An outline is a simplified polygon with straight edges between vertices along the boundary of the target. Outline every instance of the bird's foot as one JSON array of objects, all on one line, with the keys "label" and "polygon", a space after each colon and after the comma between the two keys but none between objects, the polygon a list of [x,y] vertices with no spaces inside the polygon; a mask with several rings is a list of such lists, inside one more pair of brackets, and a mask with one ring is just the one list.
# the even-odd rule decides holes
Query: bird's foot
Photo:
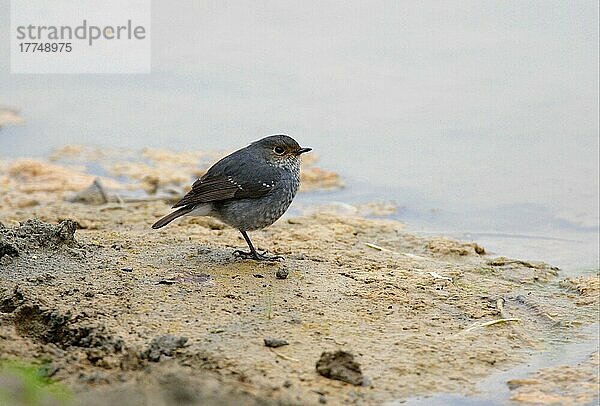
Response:
[{"label": "bird's foot", "polygon": [[274,261],[283,260],[284,258],[278,255],[270,256],[266,255],[267,251],[262,252],[264,253],[252,252],[248,252],[237,250],[232,253],[235,257],[243,259],[251,259],[259,261]]}]

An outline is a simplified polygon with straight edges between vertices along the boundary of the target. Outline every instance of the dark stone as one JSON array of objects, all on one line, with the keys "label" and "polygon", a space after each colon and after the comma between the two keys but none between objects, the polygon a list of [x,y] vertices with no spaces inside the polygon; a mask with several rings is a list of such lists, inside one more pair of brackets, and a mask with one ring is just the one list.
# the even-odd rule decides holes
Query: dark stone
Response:
[{"label": "dark stone", "polygon": [[0,298],[0,312],[7,313],[11,313],[17,309],[20,305],[24,303],[24,295],[18,286],[16,286],[11,293]]},{"label": "dark stone", "polygon": [[91,185],[75,194],[75,195],[66,199],[73,203],[81,203],[93,205],[99,205],[104,204],[108,202],[108,197],[103,186],[97,178]]},{"label": "dark stone", "polygon": [[4,256],[6,255],[12,258],[18,257],[19,256],[19,252],[17,248],[13,245],[5,241],[0,241],[0,259]]},{"label": "dark stone", "polygon": [[156,337],[152,340],[149,346],[142,354],[142,358],[148,359],[149,361],[156,362],[160,361],[162,355],[170,357],[174,355],[178,349],[185,347],[188,340],[188,338],[186,337],[170,335],[161,335],[163,336]]},{"label": "dark stone", "polygon": [[289,345],[289,344],[286,340],[269,337],[265,338],[264,339],[264,344],[266,347],[275,348],[287,345]]},{"label": "dark stone", "polygon": [[64,243],[68,245],[74,242],[74,236],[77,229],[78,223],[75,221],[67,219],[58,224],[57,230],[56,234],[60,242],[60,243]]},{"label": "dark stone", "polygon": [[279,279],[285,279],[288,277],[289,273],[289,271],[285,268],[281,268],[276,271],[276,278]]},{"label": "dark stone", "polygon": [[342,350],[334,352],[323,352],[316,364],[316,369],[319,374],[329,379],[338,380],[355,385],[362,385],[364,380],[359,364],[354,360],[354,356],[348,352]]}]

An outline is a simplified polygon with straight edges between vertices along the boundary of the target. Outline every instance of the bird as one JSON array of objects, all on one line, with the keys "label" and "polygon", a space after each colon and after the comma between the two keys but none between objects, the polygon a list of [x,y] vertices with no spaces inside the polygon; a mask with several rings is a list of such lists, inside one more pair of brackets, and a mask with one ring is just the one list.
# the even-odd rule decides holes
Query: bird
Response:
[{"label": "bird", "polygon": [[281,217],[289,207],[298,190],[300,183],[300,175],[301,155],[312,150],[312,148],[301,147],[292,137],[282,134],[278,134],[265,137],[245,147],[234,152],[218,161],[201,177],[194,182],[190,191],[173,206],[174,211],[162,218],[151,226],[155,230],[165,226],[174,220],[184,215],[199,216],[211,216],[240,231],[249,248],[249,253],[238,249],[233,253],[236,257],[261,261],[273,261],[284,259],[279,255],[269,256],[266,252],[260,253],[256,250],[248,236],[248,232],[268,227]]}]

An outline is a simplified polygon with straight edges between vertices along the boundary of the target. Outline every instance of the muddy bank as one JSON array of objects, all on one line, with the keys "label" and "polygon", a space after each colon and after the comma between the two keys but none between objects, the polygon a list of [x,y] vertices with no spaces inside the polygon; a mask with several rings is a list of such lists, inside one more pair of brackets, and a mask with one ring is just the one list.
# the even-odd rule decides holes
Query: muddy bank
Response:
[{"label": "muddy bank", "polygon": [[[137,151],[121,149],[99,149],[80,146],[68,146],[53,152],[48,160],[27,158],[12,160],[0,159],[0,196],[5,205],[18,208],[33,207],[57,199],[93,203],[115,202],[119,203],[143,200],[160,200],[168,202],[176,201],[189,190],[193,181],[204,174],[210,165],[228,153],[207,153],[199,151],[180,152],[152,149]],[[303,161],[301,176],[301,192],[342,188],[344,185],[340,175],[317,166],[317,156],[307,156]],[[89,196],[89,188],[95,183],[100,186],[102,195],[100,200],[95,196]]]},{"label": "muddy bank", "polygon": [[[575,327],[597,320],[597,301],[593,294],[595,279],[562,281],[559,270],[547,264],[487,255],[483,246],[440,238],[419,238],[405,232],[399,222],[317,211],[307,216],[280,219],[273,227],[251,234],[258,247],[285,256],[281,263],[266,264],[234,259],[232,251],[245,246],[240,234],[209,218],[187,218],[157,232],[149,226],[170,208],[162,199],[95,204],[73,203],[65,199],[77,188],[41,191],[31,206],[18,203],[29,196],[12,183],[11,163],[4,163],[4,189],[0,189],[0,264],[0,353],[3,359],[19,359],[42,364],[48,375],[76,391],[75,402],[99,402],[100,396],[142,402],[148,399],[182,403],[219,402],[306,404],[372,404],[441,392],[473,394],[479,379],[523,360],[527,352],[570,337]],[[353,355],[350,371],[360,371],[360,379],[336,380],[331,368],[317,372],[317,362],[341,350]],[[287,345],[265,345],[265,339],[286,341]],[[531,385],[521,385],[521,391],[539,391]],[[106,187],[109,195],[119,191]],[[574,404],[579,395],[571,393]]]},{"label": "muddy bank", "polygon": [[599,353],[595,352],[585,361],[573,366],[560,366],[545,368],[524,379],[516,379],[508,381],[508,385],[512,392],[511,400],[521,403],[539,405],[574,404],[598,404],[598,373],[600,365]]}]

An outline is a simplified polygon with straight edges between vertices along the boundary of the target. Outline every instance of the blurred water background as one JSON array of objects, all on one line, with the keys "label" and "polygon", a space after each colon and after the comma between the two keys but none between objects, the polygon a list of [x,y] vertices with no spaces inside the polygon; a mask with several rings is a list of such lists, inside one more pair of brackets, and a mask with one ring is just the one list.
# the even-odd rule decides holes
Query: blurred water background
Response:
[{"label": "blurred water background", "polygon": [[9,1],[0,0],[0,103],[20,109],[27,123],[0,130],[0,157],[44,156],[57,147],[72,143],[133,148],[154,147],[178,150],[233,150],[265,135],[284,132],[316,150],[322,167],[339,172],[346,179],[347,189],[299,196],[298,203],[392,201],[400,207],[395,217],[407,224],[410,231],[426,235],[441,234],[477,241],[491,252],[509,256],[547,261],[575,274],[598,268],[598,1],[409,2],[387,1],[329,1],[325,2],[153,1],[152,75],[10,75],[8,43]]}]

